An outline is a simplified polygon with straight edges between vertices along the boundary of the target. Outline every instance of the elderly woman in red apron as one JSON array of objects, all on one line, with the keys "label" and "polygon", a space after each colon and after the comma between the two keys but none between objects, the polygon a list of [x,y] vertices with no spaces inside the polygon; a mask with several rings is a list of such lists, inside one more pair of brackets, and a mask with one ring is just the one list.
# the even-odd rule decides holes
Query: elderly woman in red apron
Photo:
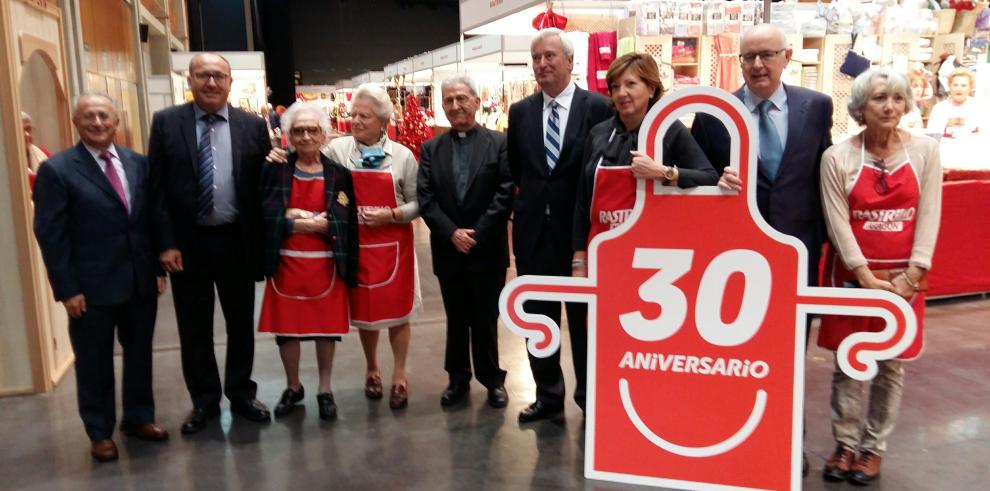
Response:
[{"label": "elderly woman in red apron", "polygon": [[[917,339],[898,359],[879,362],[879,372],[870,384],[868,405],[864,416],[862,390],[865,383],[849,378],[836,365],[833,376],[831,401],[832,429],[838,446],[824,467],[823,476],[828,481],[849,480],[858,484],[870,483],[879,475],[882,456],[898,415],[904,383],[902,360],[916,358],[922,349],[926,275],[930,267],[939,226],[941,205],[941,171],[938,146],[936,140],[897,129],[901,116],[914,109],[910,84],[903,74],[887,68],[874,68],[856,77],[848,103],[849,115],[866,128],[857,135],[828,149],[822,157],[821,185],[831,250],[827,255],[823,280],[826,286],[881,289],[901,295],[910,302],[917,316],[919,332]],[[883,330],[883,321],[877,318],[832,316],[822,316],[818,344],[834,351],[845,337],[854,332]]]},{"label": "elderly woman in red apron", "polygon": [[358,272],[358,287],[350,289],[351,323],[358,328],[367,363],[365,394],[370,400],[383,397],[382,377],[377,358],[379,333],[387,328],[394,359],[389,404],[392,409],[402,409],[408,404],[409,390],[405,369],[410,340],[410,318],[421,303],[414,246],[412,221],[420,215],[416,196],[417,162],[411,151],[388,138],[387,129],[393,110],[392,102],[385,90],[376,85],[368,84],[359,87],[353,94],[351,107],[352,135],[335,139],[323,150],[333,160],[351,169],[354,180],[360,228],[361,262]]},{"label": "elderly woman in red apron", "polygon": [[651,56],[640,53],[629,53],[618,58],[612,63],[606,75],[609,92],[617,113],[614,117],[598,124],[591,130],[584,160],[585,164],[578,186],[573,233],[574,257],[572,263],[573,275],[587,276],[586,257],[587,246],[595,235],[620,225],[630,215],[635,202],[636,179],[647,179],[660,181],[665,185],[683,188],[717,184],[718,175],[686,127],[679,121],[673,122],[663,139],[663,163],[656,162],[649,156],[638,151],[638,135],[640,126],[649,110],[660,98],[663,92],[658,66]]},{"label": "elderly woman in red apron", "polygon": [[318,407],[321,419],[334,419],[338,410],[331,389],[331,372],[335,344],[349,329],[348,287],[356,285],[358,249],[356,203],[350,171],[321,154],[330,130],[329,119],[317,105],[298,101],[283,115],[282,124],[292,151],[288,156],[288,164],[268,164],[263,172],[261,197],[264,222],[266,283],[258,331],[274,333],[287,378],[287,386],[274,410],[276,418],[287,415],[305,395],[299,378],[300,342],[308,339],[315,342],[319,372]]}]

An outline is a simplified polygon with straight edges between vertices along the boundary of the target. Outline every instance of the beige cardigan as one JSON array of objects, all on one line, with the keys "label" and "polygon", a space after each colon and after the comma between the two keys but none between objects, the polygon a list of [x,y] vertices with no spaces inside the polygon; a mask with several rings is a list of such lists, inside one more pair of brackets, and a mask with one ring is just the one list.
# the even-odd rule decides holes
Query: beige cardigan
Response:
[{"label": "beige cardigan", "polygon": [[[821,189],[823,206],[830,239],[842,258],[847,270],[852,270],[868,263],[853,235],[850,219],[848,197],[859,175],[862,157],[860,142],[861,135],[833,145],[823,155],[821,165]],[[942,174],[938,142],[930,137],[911,134],[903,130],[898,131],[920,184],[920,195],[916,213],[916,224],[914,242],[908,264],[926,269],[930,269],[941,217]],[[879,160],[867,152],[864,162],[873,162]],[[899,151],[899,157],[895,154],[894,158],[901,162],[903,151]]]},{"label": "beige cardigan", "polygon": [[[418,163],[410,150],[404,146],[391,140],[387,136],[381,141],[383,152],[387,155],[380,168],[385,169],[392,168],[396,202],[402,214],[402,223],[410,222],[419,216],[419,209],[416,192],[416,186],[418,167]],[[326,156],[350,169],[358,168],[361,155],[358,144],[353,136],[345,136],[336,138],[323,148],[323,152]]]}]

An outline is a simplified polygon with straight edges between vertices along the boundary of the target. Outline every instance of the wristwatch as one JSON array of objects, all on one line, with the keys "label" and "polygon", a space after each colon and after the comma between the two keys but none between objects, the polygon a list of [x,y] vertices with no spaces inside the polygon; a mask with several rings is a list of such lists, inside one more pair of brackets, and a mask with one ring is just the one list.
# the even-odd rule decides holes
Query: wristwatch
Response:
[{"label": "wristwatch", "polygon": [[667,167],[665,172],[664,173],[664,179],[669,182],[671,182],[675,179],[676,175],[675,166],[672,165]]}]

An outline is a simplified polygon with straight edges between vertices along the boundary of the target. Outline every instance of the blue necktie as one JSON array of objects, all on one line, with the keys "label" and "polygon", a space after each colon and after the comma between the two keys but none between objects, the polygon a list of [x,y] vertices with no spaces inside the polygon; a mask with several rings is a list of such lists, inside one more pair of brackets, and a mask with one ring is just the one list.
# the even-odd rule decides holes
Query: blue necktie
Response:
[{"label": "blue necktie", "polygon": [[782,156],[783,150],[780,136],[775,126],[769,116],[769,111],[772,105],[769,100],[765,100],[758,105],[760,115],[759,124],[759,165],[770,180],[772,181],[776,178]]},{"label": "blue necktie", "polygon": [[547,126],[544,140],[545,152],[547,158],[548,174],[552,172],[558,162],[561,148],[560,139],[560,120],[558,110],[559,104],[555,101],[551,101],[550,105],[551,111],[547,122]]},{"label": "blue necktie", "polygon": [[202,219],[210,216],[214,207],[213,195],[214,183],[214,163],[211,134],[214,124],[219,117],[214,114],[205,114],[200,119],[206,124],[198,141],[198,168],[199,172],[198,183],[197,205],[198,217]]}]

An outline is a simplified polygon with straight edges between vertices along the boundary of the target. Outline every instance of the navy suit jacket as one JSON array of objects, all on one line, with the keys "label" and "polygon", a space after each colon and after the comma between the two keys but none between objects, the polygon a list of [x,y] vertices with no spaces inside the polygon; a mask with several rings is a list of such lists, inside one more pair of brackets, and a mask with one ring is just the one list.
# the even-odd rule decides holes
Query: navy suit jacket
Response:
[{"label": "navy suit jacket", "polygon": [[[185,268],[198,264],[193,245],[197,239],[196,226],[198,182],[198,165],[195,115],[192,102],[159,111],[153,115],[148,154],[151,165],[152,190],[155,207],[155,226],[157,251],[176,248],[181,251]],[[237,224],[248,263],[255,280],[262,280],[263,250],[262,222],[259,197],[260,177],[267,153],[272,149],[264,119],[228,105],[234,182],[238,213]]]},{"label": "navy suit jacket", "polygon": [[[788,115],[788,135],[777,177],[772,181],[760,170],[757,177],[757,202],[760,213],[769,224],[779,231],[796,237],[804,243],[809,253],[809,283],[816,284],[821,245],[826,237],[820,193],[820,165],[822,154],[832,143],[831,136],[833,105],[831,98],[818,92],[796,86],[783,85],[787,95]],[[709,160],[720,174],[729,161],[729,136],[724,126],[711,115],[699,113],[693,123],[692,134],[705,152]],[[743,89],[733,94],[743,100]]]},{"label": "navy suit jacket", "polygon": [[513,227],[513,252],[517,258],[527,258],[533,255],[548,206],[550,210],[550,223],[557,251],[569,260],[572,254],[571,243],[574,210],[579,178],[584,167],[585,148],[591,128],[613,115],[610,101],[603,96],[577,87],[570,106],[558,162],[552,173],[548,173],[544,143],[543,110],[543,91],[538,92],[512,105],[509,110],[508,143],[508,161],[514,183],[519,187],[514,204]]},{"label": "navy suit jacket", "polygon": [[79,144],[53,156],[39,168],[33,194],[35,206],[34,231],[40,247],[56,300],[62,301],[82,293],[88,305],[108,305],[124,303],[137,298],[153,298],[157,293],[155,277],[161,272],[152,242],[151,211],[149,201],[149,165],[146,157],[117,145],[118,157],[124,168],[131,197],[130,214],[96,161],[83,144]]}]

